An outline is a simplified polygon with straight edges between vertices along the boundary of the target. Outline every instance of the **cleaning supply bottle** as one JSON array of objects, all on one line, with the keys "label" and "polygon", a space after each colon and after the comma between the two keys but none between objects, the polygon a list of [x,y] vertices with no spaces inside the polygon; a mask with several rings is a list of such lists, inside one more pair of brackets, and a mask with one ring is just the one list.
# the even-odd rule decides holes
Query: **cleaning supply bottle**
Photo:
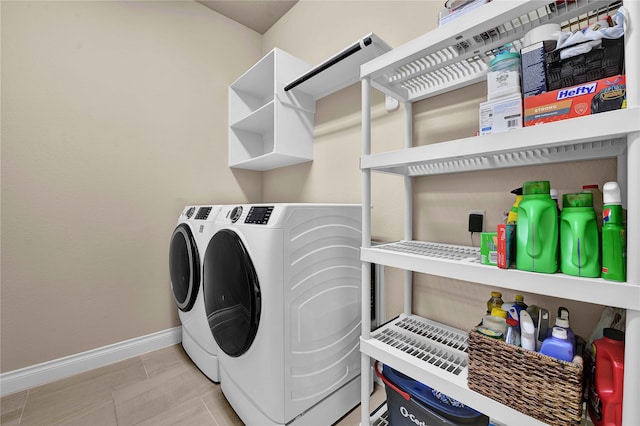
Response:
[{"label": "cleaning supply bottle", "polygon": [[593,208],[593,195],[589,192],[563,194],[563,207],[561,213],[561,221],[560,230],[561,242],[560,246],[561,270],[564,274],[582,277],[599,277],[601,272],[600,259],[600,248],[596,214]]},{"label": "cleaning supply bottle", "polygon": [[567,331],[560,327],[554,327],[551,336],[544,340],[540,349],[540,353],[553,357],[557,359],[572,362],[574,355],[573,345],[567,340]]},{"label": "cleaning supply bottle", "polygon": [[516,234],[517,247],[516,252],[516,267],[521,270],[546,273],[555,273],[558,269],[557,257],[558,253],[558,226],[556,206],[550,196],[550,181],[533,181],[523,184],[523,198],[518,207]]},{"label": "cleaning supply bottle", "polygon": [[[564,328],[567,332],[567,340],[571,342],[574,348],[574,352],[575,354],[576,344],[575,334],[570,326],[570,322],[569,318],[570,314],[568,309],[563,306],[558,307],[557,316],[555,322],[555,327],[559,327]],[[549,330],[548,336],[551,336],[552,330]]]},{"label": "cleaning supply bottle", "polygon": [[505,342],[516,346],[520,346],[520,340],[519,321],[513,318],[508,317],[506,321],[507,327],[504,340]]},{"label": "cleaning supply bottle", "polygon": [[561,258],[560,246],[561,236],[560,220],[561,212],[559,197],[559,193],[557,189],[550,188],[550,195],[552,199],[555,203],[557,211],[558,227],[558,272],[560,272]]},{"label": "cleaning supply bottle", "polygon": [[623,222],[623,211],[621,203],[621,196],[619,186],[617,182],[607,182],[603,187],[604,193],[603,197],[604,201],[603,214],[602,237],[602,269],[601,274],[603,279],[622,282],[626,281],[626,234]]},{"label": "cleaning supply bottle", "polygon": [[590,417],[595,426],[622,425],[623,377],[624,379],[624,332],[611,328],[605,328],[601,339],[594,340],[592,347],[592,363],[591,380],[589,388],[589,396],[587,405]]},{"label": "cleaning supply bottle", "polygon": [[535,327],[533,320],[527,310],[520,311],[520,332],[521,346],[526,349],[534,351],[536,350]]},{"label": "cleaning supply bottle", "polygon": [[487,302],[487,314],[491,314],[493,308],[501,308],[504,302],[503,301],[501,292],[497,291],[492,291],[491,293],[491,297]]},{"label": "cleaning supply bottle", "polygon": [[507,216],[506,223],[509,224],[515,224],[517,219],[517,215],[518,207],[522,199],[523,195],[523,191],[522,187],[518,187],[510,192],[516,196],[515,201],[510,210]]}]

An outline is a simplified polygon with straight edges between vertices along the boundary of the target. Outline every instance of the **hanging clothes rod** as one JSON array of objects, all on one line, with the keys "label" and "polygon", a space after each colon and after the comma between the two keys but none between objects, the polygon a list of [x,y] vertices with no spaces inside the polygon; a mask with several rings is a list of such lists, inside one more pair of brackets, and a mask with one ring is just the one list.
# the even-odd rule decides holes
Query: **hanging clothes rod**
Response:
[{"label": "hanging clothes rod", "polygon": [[285,92],[290,90],[320,73],[357,52],[372,44],[372,36],[367,36],[362,39],[316,67],[287,85],[284,89]]}]

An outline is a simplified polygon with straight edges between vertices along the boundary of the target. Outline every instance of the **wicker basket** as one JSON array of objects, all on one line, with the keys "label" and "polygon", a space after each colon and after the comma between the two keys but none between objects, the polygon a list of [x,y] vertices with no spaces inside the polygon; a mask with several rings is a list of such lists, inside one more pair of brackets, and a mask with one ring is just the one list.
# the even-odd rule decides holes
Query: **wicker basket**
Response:
[{"label": "wicker basket", "polygon": [[468,347],[468,388],[550,425],[579,425],[581,420],[583,395],[582,389],[583,375],[583,359],[577,355],[572,362],[563,361],[484,336],[474,329],[469,332]]}]

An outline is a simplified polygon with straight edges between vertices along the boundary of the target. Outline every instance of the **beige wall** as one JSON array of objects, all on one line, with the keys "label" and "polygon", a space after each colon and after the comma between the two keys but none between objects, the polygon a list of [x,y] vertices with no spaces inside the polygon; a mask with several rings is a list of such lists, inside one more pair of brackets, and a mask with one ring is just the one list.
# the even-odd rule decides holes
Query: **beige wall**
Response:
[{"label": "beige wall", "polygon": [[168,284],[168,240],[184,205],[195,203],[259,202],[263,197],[259,172],[231,171],[227,166],[227,93],[229,84],[262,57],[262,36],[194,2],[58,2],[2,1],[2,203],[1,372],[5,372],[180,325]]},{"label": "beige wall", "polygon": [[[227,167],[227,89],[229,84],[275,46],[315,65],[371,31],[395,47],[435,27],[440,1],[300,1],[263,37],[193,2],[0,2],[2,23],[2,203],[1,372],[5,372],[179,325],[168,284],[167,251],[170,233],[183,206],[190,203],[280,202],[360,202],[360,90],[357,84],[318,101],[313,162],[262,173],[232,170]],[[602,183],[615,177],[615,162],[605,161],[563,166],[526,168],[415,179],[415,237],[467,245],[466,216],[469,209],[486,209],[488,226],[494,226],[513,201],[509,191],[527,179],[548,178],[561,192],[575,189],[583,183]],[[481,316],[491,288],[415,274],[414,308],[417,313],[463,328],[470,328]],[[478,85],[414,105],[416,143],[431,143],[475,133],[479,103],[486,97],[485,85]],[[373,233],[375,239],[392,240],[402,238],[402,178],[373,174]],[[385,113],[382,95],[373,91],[373,151],[396,149],[403,146],[403,110]],[[576,331],[588,334],[602,307],[526,295],[526,300],[554,308],[559,304],[569,306]],[[401,272],[387,269],[388,313],[393,316],[401,311]],[[505,300],[513,298],[513,292],[505,291]]]},{"label": "beige wall", "polygon": [[[615,161],[606,160],[542,167],[534,167],[418,178],[414,179],[414,239],[470,245],[470,236],[466,229],[469,210],[486,210],[488,229],[494,228],[514,201],[510,191],[527,180],[548,179],[561,193],[579,190],[583,184],[602,183],[616,178]],[[443,3],[432,1],[302,1],[265,34],[263,54],[276,46],[312,64],[319,63],[369,32],[374,32],[394,48],[436,27],[438,10]],[[361,135],[360,126],[360,86],[356,84],[319,101],[317,105],[313,163],[264,172],[264,200],[269,201],[334,201],[359,202],[361,194],[359,164]],[[478,105],[486,99],[486,85],[479,84],[441,96],[413,104],[415,143],[419,145],[472,136],[478,129]],[[482,318],[490,291],[494,288],[414,273],[413,311],[419,314],[464,329],[470,329]],[[375,239],[390,241],[403,237],[402,209],[403,179],[373,173],[372,212],[372,232]],[[381,94],[373,90],[373,106],[372,151],[400,149],[403,145],[404,109],[390,113],[385,112]],[[547,307],[554,313],[559,305],[570,308],[573,327],[579,334],[589,335],[603,307],[525,293],[525,301]],[[390,317],[402,312],[402,273],[387,268],[387,312]],[[504,301],[513,300],[515,292],[503,289]]]}]

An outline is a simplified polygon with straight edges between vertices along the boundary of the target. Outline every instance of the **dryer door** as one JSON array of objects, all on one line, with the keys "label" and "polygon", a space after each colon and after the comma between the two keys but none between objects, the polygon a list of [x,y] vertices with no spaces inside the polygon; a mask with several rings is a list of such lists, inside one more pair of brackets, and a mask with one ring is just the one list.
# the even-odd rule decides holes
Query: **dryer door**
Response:
[{"label": "dryer door", "polygon": [[233,230],[224,229],[217,232],[210,241],[205,252],[203,268],[203,282],[205,305],[206,312],[210,329],[219,347],[229,356],[238,357],[247,351],[251,345],[257,333],[261,309],[261,294],[257,275],[253,263],[245,246],[240,238]]},{"label": "dryer door", "polygon": [[176,304],[179,309],[186,312],[190,310],[195,302],[200,284],[200,263],[198,251],[196,243],[192,233],[188,225],[183,223],[177,226],[172,235],[170,244],[169,261],[171,286]]}]

